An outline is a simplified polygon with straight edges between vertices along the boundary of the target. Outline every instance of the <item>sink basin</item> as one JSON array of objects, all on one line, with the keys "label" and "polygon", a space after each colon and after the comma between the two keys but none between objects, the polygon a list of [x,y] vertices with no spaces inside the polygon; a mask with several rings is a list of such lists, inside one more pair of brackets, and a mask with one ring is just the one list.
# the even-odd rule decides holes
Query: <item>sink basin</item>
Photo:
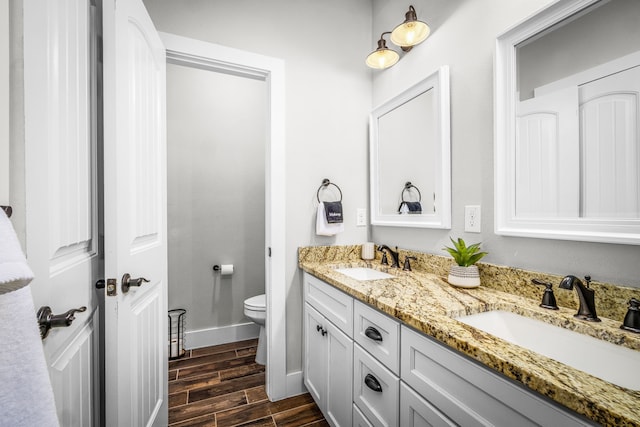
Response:
[{"label": "sink basin", "polygon": [[606,381],[633,390],[640,390],[640,376],[636,373],[640,364],[640,351],[636,351],[566,329],[537,320],[509,312],[496,310],[457,318],[457,320],[484,331],[509,342],[553,359]]},{"label": "sink basin", "polygon": [[394,278],[395,276],[381,271],[370,268],[362,267],[354,267],[350,268],[338,268],[334,270],[359,281],[375,280],[391,278]]}]

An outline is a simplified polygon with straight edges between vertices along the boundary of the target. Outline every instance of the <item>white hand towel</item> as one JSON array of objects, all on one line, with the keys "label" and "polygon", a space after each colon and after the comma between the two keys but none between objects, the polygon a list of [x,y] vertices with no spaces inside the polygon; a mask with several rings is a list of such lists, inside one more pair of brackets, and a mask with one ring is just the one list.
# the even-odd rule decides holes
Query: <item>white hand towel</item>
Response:
[{"label": "white hand towel", "polygon": [[325,210],[323,201],[318,204],[316,223],[316,234],[324,236],[332,236],[336,234],[344,231],[344,223],[333,223],[331,224],[327,222]]},{"label": "white hand towel", "polygon": [[12,226],[4,211],[0,210],[0,385],[0,427],[33,426],[59,427],[53,393],[39,331],[30,285],[28,286],[34,275],[27,264]]},{"label": "white hand towel", "polygon": [[0,295],[9,292],[13,291],[27,285],[33,278],[33,273],[27,263],[12,225],[4,211],[0,209]]}]

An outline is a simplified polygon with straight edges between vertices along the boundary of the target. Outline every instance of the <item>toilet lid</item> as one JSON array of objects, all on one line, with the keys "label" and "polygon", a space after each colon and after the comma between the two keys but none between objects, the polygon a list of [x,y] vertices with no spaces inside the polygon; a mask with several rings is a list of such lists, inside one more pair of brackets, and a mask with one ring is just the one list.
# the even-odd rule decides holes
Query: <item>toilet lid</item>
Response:
[{"label": "toilet lid", "polygon": [[244,302],[244,306],[250,309],[255,310],[265,310],[266,308],[266,296],[265,294],[261,294],[247,299]]}]

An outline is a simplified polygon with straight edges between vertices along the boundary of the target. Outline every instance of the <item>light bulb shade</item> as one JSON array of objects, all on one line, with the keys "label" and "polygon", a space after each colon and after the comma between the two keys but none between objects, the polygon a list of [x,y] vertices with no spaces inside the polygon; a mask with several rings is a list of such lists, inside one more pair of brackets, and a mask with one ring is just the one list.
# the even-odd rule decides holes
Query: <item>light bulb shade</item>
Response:
[{"label": "light bulb shade", "polygon": [[378,48],[366,57],[366,63],[369,67],[377,69],[384,69],[390,67],[399,61],[399,54],[393,50],[387,48],[386,43],[383,36],[389,32],[382,34],[380,39],[378,41]]},{"label": "light bulb shade", "polygon": [[430,28],[426,23],[417,20],[417,16],[414,8],[411,5],[409,11],[406,13],[404,22],[396,27],[391,33],[390,39],[395,44],[402,47],[408,47],[417,45],[426,39],[430,33]]},{"label": "light bulb shade", "polygon": [[384,69],[390,67],[399,61],[399,54],[393,50],[386,48],[378,49],[367,56],[366,63],[369,67],[377,69]]}]

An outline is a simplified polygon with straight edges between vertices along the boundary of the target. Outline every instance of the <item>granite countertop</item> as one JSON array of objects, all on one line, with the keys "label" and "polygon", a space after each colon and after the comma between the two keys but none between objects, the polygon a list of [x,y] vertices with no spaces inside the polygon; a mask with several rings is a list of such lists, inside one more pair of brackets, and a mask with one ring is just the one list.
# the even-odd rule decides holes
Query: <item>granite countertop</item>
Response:
[{"label": "granite countertop", "polygon": [[[504,310],[535,318],[640,351],[640,336],[619,329],[620,322],[602,317],[599,324],[574,319],[575,309],[561,307],[557,312],[539,308],[540,301],[482,286],[474,289],[464,289],[450,286],[442,276],[422,271],[405,272],[399,269],[386,269],[396,277],[388,279],[360,281],[336,272],[335,268],[366,266],[381,269],[380,264],[353,260],[338,262],[334,259],[325,261],[312,257],[300,258],[300,268],[337,288],[480,362],[600,424],[615,426],[640,426],[640,392],[623,388],[503,340],[456,320],[460,316],[492,310]],[[638,375],[637,371],[629,375]]]}]

